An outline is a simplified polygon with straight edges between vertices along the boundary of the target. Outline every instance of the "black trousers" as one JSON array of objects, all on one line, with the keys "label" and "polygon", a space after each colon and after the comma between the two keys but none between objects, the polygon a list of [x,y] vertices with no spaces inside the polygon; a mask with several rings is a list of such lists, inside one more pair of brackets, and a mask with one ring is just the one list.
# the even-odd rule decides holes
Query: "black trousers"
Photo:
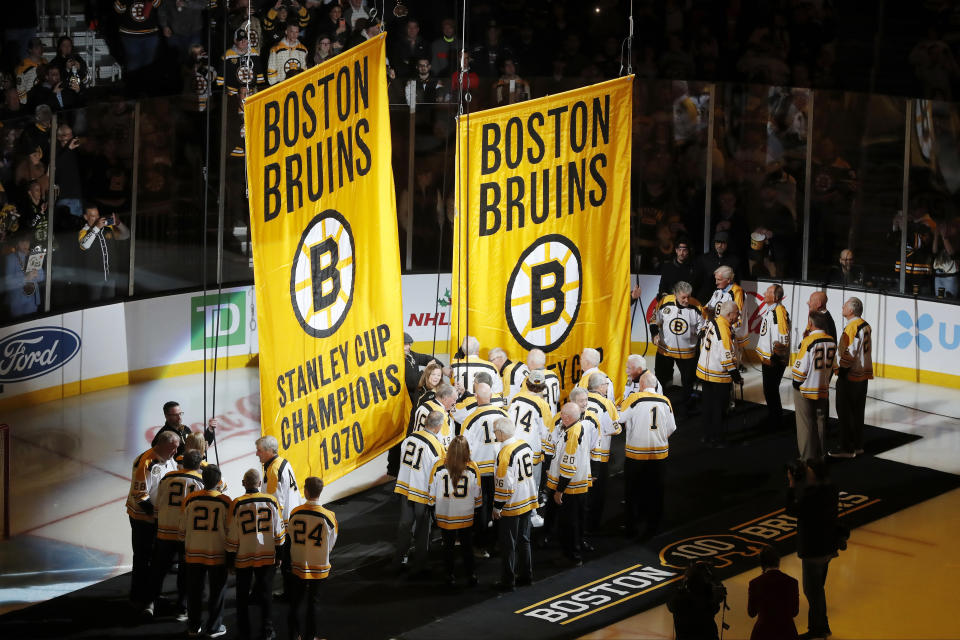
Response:
[{"label": "black trousers", "polygon": [[559,537],[563,554],[571,560],[582,560],[582,542],[583,536],[582,525],[584,521],[584,512],[586,505],[587,494],[564,494],[559,509]]},{"label": "black trousers", "polygon": [[584,527],[592,530],[596,530],[600,528],[605,507],[607,485],[609,476],[609,462],[591,461],[591,474],[594,479],[588,495],[588,505],[586,511],[586,518],[589,525]]},{"label": "black trousers", "polygon": [[303,579],[293,575],[290,584],[290,607],[288,613],[288,632],[290,638],[305,638],[312,639],[318,636],[317,625],[320,596],[326,579]]},{"label": "black trousers", "polygon": [[151,601],[151,578],[150,569],[157,529],[156,521],[142,521],[130,517],[132,550],[133,551],[130,600],[137,604],[145,604]]},{"label": "black trousers", "polygon": [[167,540],[158,538],[155,542],[150,568],[151,576],[151,585],[150,600],[155,601],[163,591],[163,585],[166,575],[175,559],[178,561],[177,584],[177,605],[180,610],[187,609],[187,579],[183,554],[184,544],[176,540]]},{"label": "black trousers", "polygon": [[205,577],[209,582],[210,595],[208,606],[208,616],[204,631],[210,633],[217,631],[222,623],[225,597],[225,591],[227,576],[227,568],[225,564],[208,566],[203,564],[195,563],[186,564],[182,562],[181,566],[185,566],[185,578],[188,584],[188,599],[187,603],[188,617],[188,627],[191,632],[202,628],[202,603]]},{"label": "black trousers", "polygon": [[449,578],[455,575],[456,541],[460,541],[460,553],[464,569],[468,577],[472,576],[475,572],[473,552],[473,531],[471,527],[461,529],[440,529],[443,543],[443,556],[445,573]]},{"label": "black trousers", "polygon": [[847,452],[853,452],[863,447],[863,437],[865,402],[868,384],[868,380],[858,381],[851,381],[844,377],[838,377],[836,384],[836,407],[840,428],[840,449]]},{"label": "black trousers", "polygon": [[[624,465],[625,493],[625,502],[624,525],[627,535],[635,535],[641,532],[643,537],[649,537],[655,534],[659,527],[662,518],[664,502],[664,479],[666,460],[636,460],[628,458]],[[638,526],[639,521],[645,523],[644,530],[640,532]]]},{"label": "black trousers", "polygon": [[658,380],[665,389],[672,382],[674,365],[675,365],[680,373],[682,390],[682,400],[686,401],[690,398],[696,378],[696,370],[697,358],[680,359],[671,357],[658,352],[655,359],[654,372]]},{"label": "black trousers", "polygon": [[767,410],[769,426],[775,428],[780,426],[782,418],[782,403],[779,389],[783,374],[786,368],[786,363],[781,360],[778,359],[770,361],[778,364],[762,365],[762,383],[764,396],[767,406]]},{"label": "black trousers", "polygon": [[400,508],[400,515],[398,523],[396,550],[394,560],[395,567],[400,567],[409,549],[411,540],[413,540],[415,549],[413,562],[410,568],[416,572],[426,570],[431,527],[431,517],[429,508],[425,504],[409,500],[403,496],[399,496]]},{"label": "black trousers", "polygon": [[489,551],[493,546],[496,539],[495,532],[488,527],[488,523],[492,520],[492,513],[495,488],[494,477],[491,473],[486,475],[481,475],[482,507],[475,513],[474,526],[474,539],[477,546],[481,549]]},{"label": "black trousers", "polygon": [[531,511],[518,516],[504,516],[500,518],[498,531],[500,548],[502,573],[501,578],[502,583],[506,585],[514,585],[515,581],[532,582],[531,525]]},{"label": "black trousers", "polygon": [[237,568],[236,573],[237,608],[238,631],[240,639],[245,640],[251,637],[251,631],[249,607],[251,602],[260,606],[262,615],[261,628],[262,635],[269,635],[273,631],[272,608],[273,596],[272,598],[273,584],[276,568],[274,563],[266,566],[242,568]]},{"label": "black trousers", "polygon": [[704,436],[708,439],[721,439],[725,436],[724,412],[729,403],[732,383],[724,383],[702,381],[702,421]]}]

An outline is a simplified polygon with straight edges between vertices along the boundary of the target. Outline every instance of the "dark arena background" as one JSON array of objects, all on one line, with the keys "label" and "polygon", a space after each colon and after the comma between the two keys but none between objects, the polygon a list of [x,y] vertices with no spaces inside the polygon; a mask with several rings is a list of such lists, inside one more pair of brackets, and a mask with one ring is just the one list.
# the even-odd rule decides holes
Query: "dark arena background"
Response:
[{"label": "dark arena background", "polygon": [[[799,455],[790,369],[779,383],[784,417],[769,421],[756,345],[762,331],[768,285],[783,285],[794,354],[803,336],[811,293],[820,292],[842,332],[844,301],[856,296],[872,329],[874,378],[868,384],[862,454],[826,458],[848,542],[831,563],[825,586],[832,639],[960,639],[954,580],[960,561],[960,306],[960,8],[947,1],[731,0],[484,1],[374,0],[16,0],[0,5],[0,515],[0,638],[168,638],[192,631],[179,616],[174,569],[150,611],[130,598],[133,555],[126,505],[134,459],[148,448],[165,420],[163,403],[175,399],[193,432],[217,419],[216,440],[205,455],[222,470],[228,497],[242,496],[244,472],[261,468],[254,441],[261,435],[260,328],[248,196],[244,100],[385,32],[388,68],[361,69],[342,83],[333,77],[295,106],[302,127],[367,107],[369,83],[386,75],[401,287],[393,296],[413,351],[449,363],[469,329],[451,324],[457,194],[457,117],[633,75],[631,132],[609,126],[609,105],[593,104],[583,130],[606,142],[630,135],[629,282],[621,304],[630,305],[630,349],[656,371],[678,422],[664,467],[664,513],[658,529],[640,538],[623,533],[625,435],[613,436],[604,514],[585,523],[583,565],[566,563],[557,533],[533,529],[533,583],[500,593],[501,549],[476,559],[478,585],[447,581],[436,527],[424,574],[394,567],[399,505],[387,452],[325,486],[321,501],[339,521],[329,577],[320,584],[317,638],[675,638],[670,601],[692,561],[706,561],[728,594],[715,622],[725,638],[749,639],[748,583],[761,574],[759,555],[765,544],[779,552],[782,572],[802,581],[797,518],[786,513],[787,467]],[[660,374],[651,327],[658,300],[683,279],[704,304],[715,291],[714,269],[729,265],[744,292],[742,378],[724,411],[722,445],[706,441],[700,388],[686,398],[679,373]],[[373,118],[344,135],[316,139],[315,183],[306,178],[295,189],[308,206],[346,189],[369,168]],[[516,129],[491,127],[488,139],[473,141],[497,171],[529,151],[542,132],[571,132],[564,117],[530,111]],[[523,223],[507,216],[509,195],[490,175],[473,232],[486,236]],[[537,190],[568,188],[551,169],[516,178],[535,211]],[[236,576],[227,576],[223,637],[238,637]],[[292,637],[278,574],[272,614],[277,638]],[[826,449],[841,447],[834,380],[830,390]],[[283,109],[271,113],[265,143],[276,146],[291,131]],[[288,192],[289,172],[276,163],[266,176],[266,189]],[[583,373],[579,355],[563,363],[564,395]],[[807,630],[808,602],[801,587],[796,628]],[[300,394],[294,372],[278,389]],[[287,216],[278,194],[267,217]],[[577,175],[594,189],[593,166]],[[363,436],[347,433],[357,455]]]}]

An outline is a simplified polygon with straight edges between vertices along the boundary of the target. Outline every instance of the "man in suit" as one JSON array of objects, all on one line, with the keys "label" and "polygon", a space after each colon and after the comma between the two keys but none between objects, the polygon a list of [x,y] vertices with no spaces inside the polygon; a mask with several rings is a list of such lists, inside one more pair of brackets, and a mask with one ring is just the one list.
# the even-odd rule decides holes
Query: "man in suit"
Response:
[{"label": "man in suit", "polygon": [[772,547],[766,544],[760,552],[761,575],[751,580],[748,587],[748,616],[757,618],[749,640],[794,640],[799,638],[793,619],[799,612],[799,589],[797,580],[779,570],[780,558],[778,552]]}]

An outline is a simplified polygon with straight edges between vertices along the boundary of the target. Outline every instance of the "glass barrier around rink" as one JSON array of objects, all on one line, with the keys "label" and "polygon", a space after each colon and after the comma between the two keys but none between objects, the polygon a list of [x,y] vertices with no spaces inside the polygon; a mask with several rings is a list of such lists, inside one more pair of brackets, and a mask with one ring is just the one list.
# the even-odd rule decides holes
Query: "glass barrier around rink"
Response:
[{"label": "glass barrier around rink", "polygon": [[838,285],[899,291],[898,265],[901,235],[897,219],[902,208],[904,181],[904,141],[906,102],[903,98],[847,92],[817,91],[815,95],[811,168],[812,176],[811,188],[808,280]]}]

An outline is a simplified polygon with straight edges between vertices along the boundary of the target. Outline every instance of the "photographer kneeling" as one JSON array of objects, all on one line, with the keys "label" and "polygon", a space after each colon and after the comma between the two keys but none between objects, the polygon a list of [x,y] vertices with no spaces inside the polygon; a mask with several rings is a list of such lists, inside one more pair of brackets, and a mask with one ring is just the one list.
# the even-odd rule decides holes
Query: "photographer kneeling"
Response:
[{"label": "photographer kneeling", "polygon": [[720,610],[721,605],[725,606],[726,589],[722,583],[714,578],[710,564],[702,560],[693,562],[686,570],[680,586],[667,603],[668,610],[673,614],[676,640],[718,640],[718,634],[715,617]]},{"label": "photographer kneeling", "polygon": [[808,631],[799,637],[802,639],[826,638],[831,632],[828,625],[825,586],[829,562],[837,555],[839,532],[837,519],[839,500],[839,489],[829,481],[826,464],[821,460],[799,461],[789,467],[787,475],[789,484],[786,503],[786,513],[797,518],[798,555],[802,563],[802,588],[809,605],[808,618]]}]

